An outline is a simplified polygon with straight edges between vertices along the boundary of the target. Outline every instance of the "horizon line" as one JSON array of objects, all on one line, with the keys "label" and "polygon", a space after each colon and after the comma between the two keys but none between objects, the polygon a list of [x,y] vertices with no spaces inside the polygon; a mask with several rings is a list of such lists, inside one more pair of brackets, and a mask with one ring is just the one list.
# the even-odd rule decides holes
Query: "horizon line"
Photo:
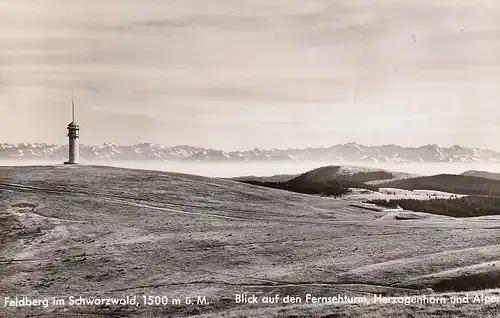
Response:
[{"label": "horizon line", "polygon": [[[238,152],[251,151],[256,149],[264,151],[277,150],[292,150],[315,149],[326,149],[339,146],[353,145],[372,148],[392,146],[404,148],[414,148],[416,149],[428,146],[435,146],[442,149],[447,149],[455,147],[459,147],[469,149],[485,150],[487,151],[500,152],[500,150],[494,150],[489,148],[471,147],[465,147],[458,144],[454,144],[450,146],[441,146],[434,143],[426,144],[422,144],[419,146],[406,146],[392,143],[391,144],[368,145],[355,142],[349,142],[336,144],[329,146],[321,146],[313,147],[309,146],[305,147],[285,148],[259,148],[261,147],[247,148],[244,150],[232,150],[224,151],[220,149],[213,148],[209,148],[202,146],[183,144],[178,144],[174,146],[168,146],[168,145],[151,142],[143,142],[127,144],[119,144],[112,142],[104,142],[100,144],[88,144],[80,143],[81,146],[87,146],[94,147],[108,145],[112,145],[121,147],[132,146],[147,144],[169,148],[186,147],[199,148],[205,150],[213,150],[225,152]],[[18,145],[25,144],[59,146],[65,146],[66,143],[61,144],[42,142],[20,142],[16,143],[6,142],[0,142],[0,145]]]}]

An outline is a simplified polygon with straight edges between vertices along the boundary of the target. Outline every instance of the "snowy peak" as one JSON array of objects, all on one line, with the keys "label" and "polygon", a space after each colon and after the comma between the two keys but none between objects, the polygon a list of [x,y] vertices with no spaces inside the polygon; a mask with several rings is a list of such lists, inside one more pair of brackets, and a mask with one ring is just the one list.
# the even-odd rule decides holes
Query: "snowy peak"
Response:
[{"label": "snowy peak", "polygon": [[[142,143],[133,145],[123,146],[110,143],[94,146],[80,145],[80,156],[83,161],[100,160],[136,160],[184,161],[197,162],[201,161],[222,162],[236,162],[295,161],[336,161],[386,163],[402,163],[407,162],[428,163],[445,162],[476,163],[500,163],[500,153],[490,150],[484,150],[476,148],[467,148],[456,145],[446,148],[433,144],[425,145],[418,147],[405,147],[397,145],[367,146],[352,142],[324,148],[286,149],[265,149],[255,148],[251,150],[226,152],[220,150],[203,148],[184,145],[172,147],[151,143]],[[0,143],[0,160],[40,159],[63,160],[67,157],[68,145],[52,145],[44,143],[20,143],[16,144]]]}]

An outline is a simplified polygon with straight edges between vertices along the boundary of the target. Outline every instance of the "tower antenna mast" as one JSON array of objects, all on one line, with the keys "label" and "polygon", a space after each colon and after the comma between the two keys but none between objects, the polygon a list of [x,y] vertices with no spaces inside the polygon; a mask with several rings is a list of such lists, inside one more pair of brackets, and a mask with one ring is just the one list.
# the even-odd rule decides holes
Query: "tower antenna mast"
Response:
[{"label": "tower antenna mast", "polygon": [[74,98],[74,89],[72,92],[72,121],[74,122],[75,117],[75,113]]}]

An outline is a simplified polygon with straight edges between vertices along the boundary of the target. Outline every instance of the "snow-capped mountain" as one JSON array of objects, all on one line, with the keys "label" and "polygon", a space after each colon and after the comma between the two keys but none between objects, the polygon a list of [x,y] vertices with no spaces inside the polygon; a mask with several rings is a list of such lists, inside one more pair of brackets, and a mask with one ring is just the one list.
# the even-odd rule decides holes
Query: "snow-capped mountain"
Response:
[{"label": "snow-capped mountain", "polygon": [[[436,145],[426,145],[419,147],[404,147],[396,145],[368,146],[351,143],[337,145],[326,148],[282,149],[272,149],[266,150],[256,148],[252,150],[227,152],[184,145],[172,147],[149,143],[144,143],[126,146],[122,146],[111,143],[106,143],[99,146],[80,145],[80,157],[82,161],[109,160],[136,160],[187,161],[235,162],[278,161],[338,161],[388,163],[424,162],[500,163],[500,153],[494,151],[475,148],[467,148],[456,145],[448,148],[442,148]],[[31,160],[40,159],[59,160],[63,161],[67,159],[68,145],[53,145],[42,143],[24,143],[14,144],[0,143],[0,160],[11,159],[15,160],[24,159]]]}]

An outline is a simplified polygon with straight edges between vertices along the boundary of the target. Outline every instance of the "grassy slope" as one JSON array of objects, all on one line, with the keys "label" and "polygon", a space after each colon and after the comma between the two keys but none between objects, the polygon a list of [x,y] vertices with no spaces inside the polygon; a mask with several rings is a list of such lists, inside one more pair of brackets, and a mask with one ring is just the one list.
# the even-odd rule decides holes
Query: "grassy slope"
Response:
[{"label": "grassy slope", "polygon": [[[94,307],[49,308],[54,314],[71,316],[118,313],[125,316],[198,314],[219,315],[224,313],[237,315],[238,311],[251,309],[254,316],[284,316],[287,312],[356,313],[359,309],[352,307],[279,308],[234,304],[235,293],[255,293],[259,295],[290,294],[303,296],[307,293],[322,295],[338,294],[355,295],[421,293],[420,288],[444,286],[457,277],[478,273],[497,279],[499,266],[487,266],[498,259],[500,249],[499,218],[479,218],[472,220],[431,217],[425,220],[397,221],[383,218],[383,213],[349,207],[348,202],[259,187],[231,181],[170,173],[99,167],[0,167],[0,183],[20,184],[34,188],[0,185],[0,243],[0,289],[4,294],[41,296],[68,295],[123,297],[129,295],[208,296],[211,304],[203,306],[151,307],[98,308]],[[41,313],[39,309],[24,309],[20,312],[7,307],[9,316]],[[426,277],[419,286],[418,277]],[[406,309],[401,307],[399,313],[403,316]],[[469,285],[461,288],[469,289],[477,287]],[[460,267],[470,267],[461,273]]]}]

